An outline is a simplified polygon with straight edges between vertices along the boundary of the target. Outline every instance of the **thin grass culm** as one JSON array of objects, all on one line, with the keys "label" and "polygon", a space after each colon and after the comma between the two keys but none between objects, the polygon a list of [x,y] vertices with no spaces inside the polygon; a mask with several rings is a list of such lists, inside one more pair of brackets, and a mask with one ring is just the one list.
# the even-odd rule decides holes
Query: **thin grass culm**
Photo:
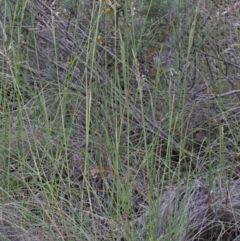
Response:
[{"label": "thin grass culm", "polygon": [[240,178],[239,123],[240,79],[239,72],[240,60],[238,27],[240,23],[239,1],[189,0],[95,0],[91,1],[63,0],[1,0],[0,7],[0,192],[0,240],[27,241],[31,240],[68,241],[156,241],[203,241],[231,241],[240,239],[240,209],[239,204]]}]

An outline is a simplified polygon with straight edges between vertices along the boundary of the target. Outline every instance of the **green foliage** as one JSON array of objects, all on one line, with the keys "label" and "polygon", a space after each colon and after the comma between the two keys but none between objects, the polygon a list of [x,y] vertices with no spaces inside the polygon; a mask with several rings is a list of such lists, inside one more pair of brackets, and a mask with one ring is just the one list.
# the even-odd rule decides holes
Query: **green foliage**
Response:
[{"label": "green foliage", "polygon": [[143,0],[141,4],[140,5],[140,11],[145,14],[147,15],[147,19],[150,21],[157,21],[165,17],[174,11],[179,11],[183,9],[186,4],[184,1],[180,0]]},{"label": "green foliage", "polygon": [[72,14],[76,14],[77,8],[78,10],[79,1],[77,0],[61,0],[60,2],[60,6],[68,11]]},{"label": "green foliage", "polygon": [[173,28],[175,28],[178,24],[178,17],[182,11],[186,8],[186,3],[180,0],[169,0],[171,1],[163,0],[143,0],[139,6],[137,4],[137,8],[140,14],[144,16],[144,23],[143,21],[144,30],[142,34],[144,44],[144,48],[159,48],[160,44],[165,42],[172,33]]},{"label": "green foliage", "polygon": [[[33,0],[23,1],[5,0],[0,26],[7,41],[0,35],[0,70],[2,79],[0,89],[0,169],[2,173],[0,183],[0,236],[10,241],[10,232],[1,232],[8,228],[17,231],[14,238],[27,234],[26,240],[139,240],[206,240],[206,229],[217,237],[230,228],[236,233],[240,221],[238,199],[239,185],[231,186],[235,179],[239,184],[239,96],[238,85],[232,79],[233,75],[237,82],[240,62],[236,62],[235,74],[229,67],[232,63],[215,47],[217,31],[204,20],[200,26],[198,20],[206,9],[197,12],[193,0],[189,15],[185,13],[187,1],[173,0],[135,0],[123,0],[117,5],[104,0],[81,1],[61,0]],[[219,71],[214,72],[210,66],[219,67],[221,62],[227,64],[228,76],[219,76]],[[228,52],[233,45],[238,60],[237,44],[228,45]]]}]

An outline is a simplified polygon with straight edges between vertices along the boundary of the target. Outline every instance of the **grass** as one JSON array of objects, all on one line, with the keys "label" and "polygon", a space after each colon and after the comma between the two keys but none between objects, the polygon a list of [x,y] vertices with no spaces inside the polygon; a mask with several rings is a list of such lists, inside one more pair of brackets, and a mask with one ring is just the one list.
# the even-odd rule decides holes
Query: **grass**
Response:
[{"label": "grass", "polygon": [[1,124],[0,135],[0,234],[1,240],[103,240],[162,240],[238,240],[240,235],[239,224],[239,106],[239,57],[237,24],[240,17],[230,0],[227,16],[223,7],[207,0],[198,2],[168,1],[143,1],[139,3],[132,1],[109,2],[100,0],[92,2],[64,1],[8,0],[1,3],[0,58],[1,62],[0,109]]}]

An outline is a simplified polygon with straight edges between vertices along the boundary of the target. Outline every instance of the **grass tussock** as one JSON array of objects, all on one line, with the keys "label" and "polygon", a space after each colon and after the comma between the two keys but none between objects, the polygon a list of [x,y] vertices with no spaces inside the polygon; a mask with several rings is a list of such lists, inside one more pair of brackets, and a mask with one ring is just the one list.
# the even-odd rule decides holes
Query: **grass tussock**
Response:
[{"label": "grass tussock", "polygon": [[114,240],[118,241],[141,240],[195,240],[227,241],[240,239],[239,223],[239,173],[239,97],[239,13],[238,2],[227,1],[223,3],[207,0],[203,1],[155,0],[95,1],[3,0],[0,4],[0,115],[0,239],[20,241],[39,240],[89,240]]}]

